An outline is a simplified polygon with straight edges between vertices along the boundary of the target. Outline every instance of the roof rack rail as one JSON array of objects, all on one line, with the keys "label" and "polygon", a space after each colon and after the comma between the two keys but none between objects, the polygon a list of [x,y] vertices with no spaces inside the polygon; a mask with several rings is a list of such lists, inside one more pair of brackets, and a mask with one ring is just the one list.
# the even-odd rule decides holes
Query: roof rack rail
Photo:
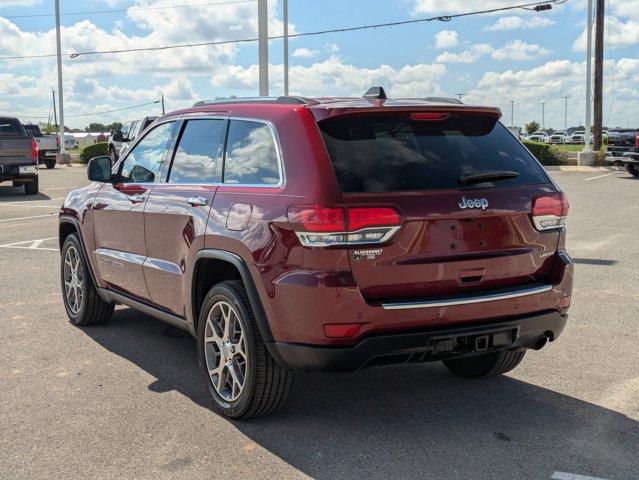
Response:
[{"label": "roof rack rail", "polygon": [[227,104],[246,104],[250,103],[271,104],[292,104],[309,105],[319,103],[314,100],[298,96],[281,96],[277,97],[239,97],[219,98],[212,100],[201,100],[193,104],[193,107],[199,107],[208,105]]},{"label": "roof rack rail", "polygon": [[457,104],[463,104],[463,102],[462,101],[455,98],[449,97],[425,97],[424,100],[427,101],[446,103]]}]

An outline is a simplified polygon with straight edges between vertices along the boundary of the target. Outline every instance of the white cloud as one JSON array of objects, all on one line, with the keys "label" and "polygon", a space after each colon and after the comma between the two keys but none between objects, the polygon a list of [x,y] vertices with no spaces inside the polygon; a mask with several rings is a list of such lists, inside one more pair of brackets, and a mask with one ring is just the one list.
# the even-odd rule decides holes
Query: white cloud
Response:
[{"label": "white cloud", "polygon": [[19,6],[30,6],[35,5],[41,3],[41,0],[0,0],[0,8],[14,7]]},{"label": "white cloud", "polygon": [[[415,14],[424,13],[442,12],[451,13],[460,13],[475,10],[484,10],[512,6],[513,4],[512,0],[483,0],[479,5],[478,2],[468,2],[468,0],[449,0],[444,2],[440,0],[415,0],[413,11]],[[475,5],[468,5],[471,3]]]},{"label": "white cloud", "polygon": [[[625,47],[639,44],[639,21],[631,20],[624,21],[614,16],[609,16],[606,22],[605,29],[606,27],[605,39],[606,45],[613,48],[618,47]],[[586,50],[586,45],[587,41],[586,34],[586,27],[581,34],[573,44],[573,50],[581,52]],[[639,20],[639,12],[637,12],[637,17]]]},{"label": "white cloud", "polygon": [[536,44],[529,44],[519,40],[515,40],[510,42],[509,42],[504,46],[492,52],[492,58],[498,60],[503,60],[520,61],[531,60],[538,57],[548,55],[550,51]]},{"label": "white cloud", "polygon": [[330,53],[333,54],[335,54],[339,52],[340,51],[340,47],[337,44],[333,43],[328,43],[326,44],[325,45],[325,50]]},{"label": "white cloud", "polygon": [[448,30],[443,30],[435,34],[435,47],[439,49],[443,49],[455,47],[459,44],[458,34],[456,31]]},{"label": "white cloud", "polygon": [[294,50],[292,56],[298,58],[311,58],[315,56],[315,55],[319,53],[317,50],[311,50],[307,48],[303,47],[302,48],[298,48]]},{"label": "white cloud", "polygon": [[473,63],[483,56],[488,54],[494,51],[493,47],[489,44],[482,43],[473,45],[468,49],[460,53],[448,52],[444,52],[436,57],[436,61],[439,63]]},{"label": "white cloud", "polygon": [[[443,93],[438,82],[446,73],[446,66],[437,64],[423,64],[409,65],[399,68],[394,68],[388,65],[381,65],[376,68],[366,68],[344,63],[342,59],[336,56],[332,56],[326,60],[307,66],[296,65],[290,68],[290,79],[291,91],[295,94],[308,96],[349,95],[360,96],[372,85],[382,85],[390,95],[398,97],[405,96],[416,96],[439,95]],[[256,90],[258,80],[258,65],[245,66],[235,65],[219,73],[214,74],[212,80],[213,86],[234,90]],[[272,80],[271,89],[275,91],[281,90],[282,65],[269,65]]]},{"label": "white cloud", "polygon": [[556,22],[546,17],[536,16],[532,17],[510,16],[505,16],[499,18],[495,23],[484,28],[487,31],[505,31],[521,29],[532,29],[543,28],[555,25]]}]

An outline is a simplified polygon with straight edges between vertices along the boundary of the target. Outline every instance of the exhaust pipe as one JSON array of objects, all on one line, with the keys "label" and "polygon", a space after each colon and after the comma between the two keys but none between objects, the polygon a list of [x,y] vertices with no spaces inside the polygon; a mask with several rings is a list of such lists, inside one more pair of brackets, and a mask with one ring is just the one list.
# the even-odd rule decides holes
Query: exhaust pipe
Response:
[{"label": "exhaust pipe", "polygon": [[537,339],[533,345],[533,349],[537,351],[542,349],[547,343],[549,339],[548,340],[548,336],[544,335],[542,335]]}]

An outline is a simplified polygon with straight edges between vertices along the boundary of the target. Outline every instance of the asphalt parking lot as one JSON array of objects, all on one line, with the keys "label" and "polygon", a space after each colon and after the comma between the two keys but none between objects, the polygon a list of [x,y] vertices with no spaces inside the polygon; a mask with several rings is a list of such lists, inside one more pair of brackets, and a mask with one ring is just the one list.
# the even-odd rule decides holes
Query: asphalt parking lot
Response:
[{"label": "asphalt parking lot", "polygon": [[229,478],[295,478],[580,479],[582,475],[614,480],[639,479],[639,181],[624,172],[609,174],[562,172],[551,173],[570,197],[569,249],[577,264],[570,323],[559,340],[539,352],[530,353],[517,370],[499,379],[470,381],[454,377],[438,364],[370,370],[348,375],[298,375],[288,405],[275,416],[244,422],[230,422],[209,411],[207,394],[199,376],[194,342],[155,320],[121,307],[107,326],[77,328],[68,323],[61,300],[58,277],[57,210],[68,190],[86,183],[84,168],[58,167],[53,171],[41,170],[41,194],[33,199],[5,183],[0,186],[0,479]]}]

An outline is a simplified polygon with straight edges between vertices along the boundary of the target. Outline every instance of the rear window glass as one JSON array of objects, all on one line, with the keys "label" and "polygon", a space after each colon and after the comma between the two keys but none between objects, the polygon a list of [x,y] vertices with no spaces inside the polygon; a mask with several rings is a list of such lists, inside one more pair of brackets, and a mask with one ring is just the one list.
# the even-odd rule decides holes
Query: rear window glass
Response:
[{"label": "rear window glass", "polygon": [[0,119],[0,134],[11,135],[23,135],[23,132],[21,128],[19,123],[13,120]]},{"label": "rear window glass", "polygon": [[[494,185],[503,186],[547,183],[548,179],[543,169],[519,142],[494,118],[473,115],[452,117],[442,121],[413,121],[408,114],[395,115],[361,115],[330,118],[319,123],[320,128],[338,181],[343,192],[377,192],[486,187]],[[517,172],[519,177],[463,186],[459,181],[462,176],[496,170],[505,170]]]},{"label": "rear window glass", "polygon": [[228,135],[224,168],[223,183],[230,184],[257,185],[271,185],[278,184],[281,180],[280,176],[277,149],[272,131],[268,125],[260,122],[244,120],[231,120]]},{"label": "rear window glass", "polygon": [[38,126],[34,125],[23,125],[27,133],[35,137],[41,137],[43,136]]}]

